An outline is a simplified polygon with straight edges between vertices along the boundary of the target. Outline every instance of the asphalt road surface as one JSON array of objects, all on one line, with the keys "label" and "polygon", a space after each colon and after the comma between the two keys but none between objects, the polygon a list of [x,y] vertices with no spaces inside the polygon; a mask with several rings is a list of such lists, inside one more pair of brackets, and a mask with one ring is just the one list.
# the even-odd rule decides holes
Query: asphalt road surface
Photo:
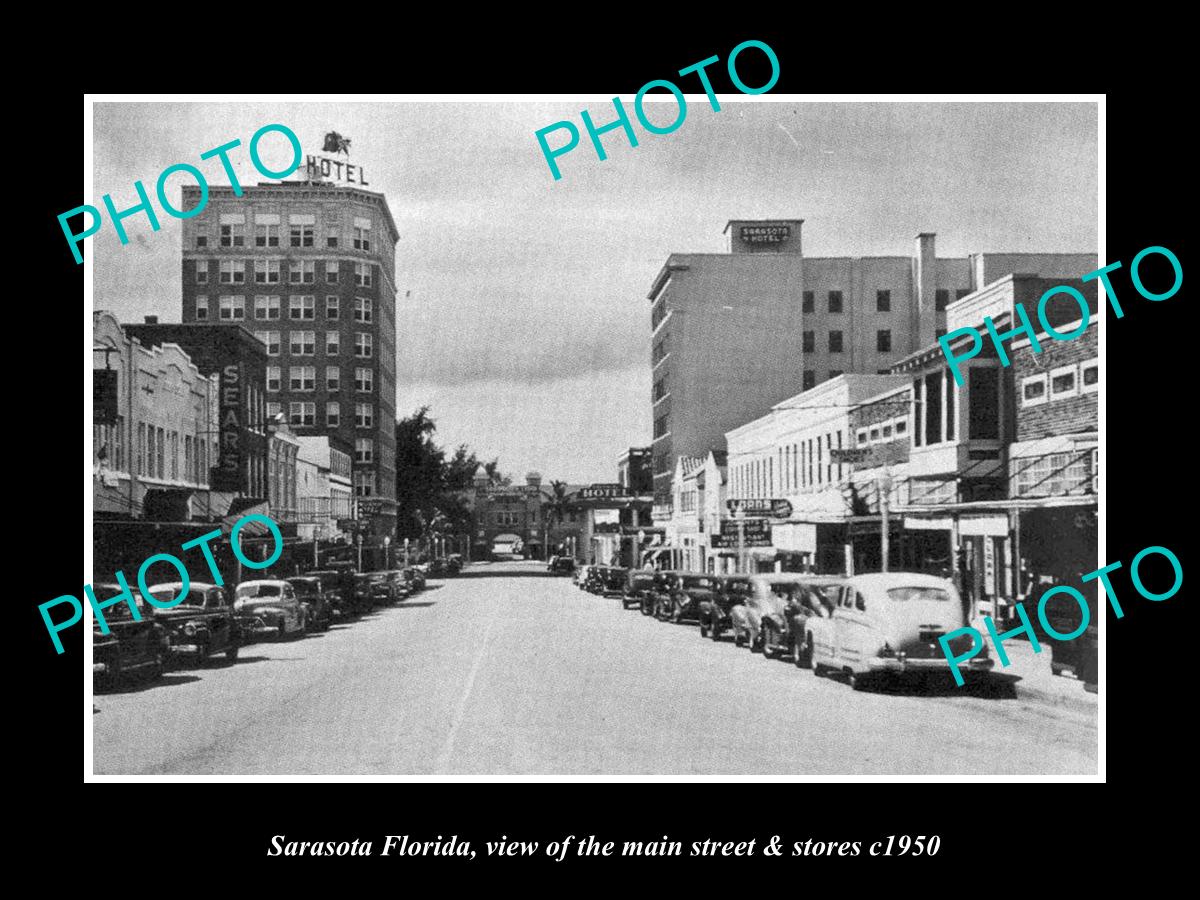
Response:
[{"label": "asphalt road surface", "polygon": [[545,576],[542,564],[510,562],[476,565],[405,602],[316,635],[246,647],[236,665],[217,659],[204,668],[171,670],[164,679],[96,696],[92,723],[96,774],[335,775],[475,774],[849,775],[858,774],[1096,774],[1098,749],[1095,711],[1026,701],[1008,684],[970,694],[954,689],[856,693],[845,684],[733,646],[700,638],[696,626],[661,623],[579,590],[566,578]]}]

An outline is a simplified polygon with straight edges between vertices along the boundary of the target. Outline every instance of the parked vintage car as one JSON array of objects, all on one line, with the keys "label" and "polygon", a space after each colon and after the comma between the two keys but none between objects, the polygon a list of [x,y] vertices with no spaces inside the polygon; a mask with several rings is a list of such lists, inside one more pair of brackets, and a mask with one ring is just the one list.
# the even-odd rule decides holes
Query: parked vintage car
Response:
[{"label": "parked vintage car", "polygon": [[[243,641],[243,630],[224,588],[211,584],[192,581],[187,594],[179,604],[168,609],[152,608],[154,617],[168,630],[172,655],[190,657],[199,665],[203,665],[211,655],[223,653],[230,662],[236,660]],[[149,586],[149,593],[156,601],[171,602],[182,592],[182,583],[172,582]]]},{"label": "parked vintage car", "polygon": [[586,591],[595,594],[599,594],[603,592],[606,581],[608,567],[598,565],[590,567],[588,574],[583,586]]},{"label": "parked vintage car", "polygon": [[730,611],[734,606],[743,605],[751,590],[750,575],[724,575],[715,577],[716,588],[709,596],[699,600],[697,611],[701,638],[709,635],[714,642],[720,640],[722,633],[730,624]]},{"label": "parked vintage car", "polygon": [[605,567],[601,587],[599,592],[602,597],[609,598],[623,599],[625,590],[628,569],[621,567]]},{"label": "parked vintage car", "polygon": [[425,589],[426,585],[426,577],[424,571],[416,566],[408,566],[405,570],[412,586],[413,591],[420,591]]},{"label": "parked vintage car", "polygon": [[623,608],[627,609],[633,606],[640,607],[646,592],[651,591],[654,585],[654,571],[644,569],[631,569],[627,571],[621,600]]},{"label": "parked vintage car", "polygon": [[797,572],[750,575],[750,590],[742,604],[732,607],[730,611],[730,624],[736,646],[748,646],[753,653],[762,649],[763,624],[766,619],[768,629],[773,628],[778,631],[786,628],[786,606],[793,590],[803,576]]},{"label": "parked vintage car", "polygon": [[676,576],[670,584],[667,593],[660,594],[657,614],[658,618],[676,623],[688,620],[697,620],[700,602],[712,603],[716,586],[715,576],[696,573],[684,573]]},{"label": "parked vintage car", "polygon": [[550,560],[547,566],[547,571],[552,574],[557,575],[569,575],[574,573],[576,569],[574,558],[566,556],[554,556]]},{"label": "parked vintage car", "polygon": [[254,636],[271,634],[281,639],[290,634],[304,633],[306,622],[305,608],[298,599],[294,588],[289,582],[281,580],[251,580],[237,585],[234,596],[234,609],[242,623],[243,631]]},{"label": "parked vintage car", "polygon": [[[854,690],[863,690],[882,675],[930,671],[950,677],[949,665],[938,638],[967,624],[961,597],[950,580],[918,573],[893,572],[852,576],[831,591],[837,601],[831,618],[809,618],[807,628],[812,649],[812,670],[819,677],[831,671],[844,673]],[[959,666],[966,678],[990,671],[993,665],[985,644],[978,655]],[[962,635],[951,643],[951,649],[962,654],[971,644],[971,635]]]},{"label": "parked vintage car", "polygon": [[[1082,634],[1071,640],[1066,641],[1053,638],[1041,624],[1040,618],[1031,615],[1041,646],[1050,648],[1052,673],[1059,676],[1070,673],[1084,683],[1096,685],[1098,677],[1098,629],[1094,602],[1085,596],[1089,606],[1089,621]],[[1083,612],[1076,600],[1071,596],[1058,594],[1046,602],[1044,609],[1047,622],[1058,635],[1076,634],[1083,623]],[[1030,609],[1031,604],[1026,604],[1026,609]]]},{"label": "parked vintage car", "polygon": [[807,626],[811,617],[826,618],[832,617],[844,579],[837,577],[809,576],[801,583],[799,591],[792,595],[787,605],[788,642],[793,663],[801,668],[811,668],[812,658],[811,629]]},{"label": "parked vintage car", "polygon": [[452,553],[445,557],[445,561],[446,571],[448,575],[455,575],[462,571],[463,563],[463,559],[461,555],[456,553]]},{"label": "parked vintage car", "polygon": [[328,630],[333,621],[333,607],[326,596],[321,579],[312,575],[291,577],[285,580],[294,588],[297,598],[305,608],[305,617],[306,625],[309,630]]},{"label": "parked vintage car", "polygon": [[401,569],[394,569],[383,572],[392,586],[395,599],[402,602],[408,597],[411,592],[411,583],[409,579],[405,574],[405,570]]},{"label": "parked vintage car", "polygon": [[354,603],[354,572],[346,568],[314,570],[305,574],[310,577],[317,577],[321,582],[323,591],[334,618],[351,616],[356,610]]},{"label": "parked vintage car", "polygon": [[654,580],[650,589],[643,592],[641,603],[641,612],[645,615],[656,615],[664,597],[669,597],[675,577],[681,573],[670,570],[659,570],[654,572]]},{"label": "parked vintage car", "polygon": [[[167,630],[152,614],[152,609],[134,588],[133,593],[142,618],[135,620],[126,603],[119,603],[105,609],[105,620],[109,630],[108,634],[102,634],[98,621],[93,624],[93,685],[96,690],[112,689],[118,686],[129,673],[137,672],[155,680],[163,676],[170,654],[170,638]],[[101,602],[123,593],[124,589],[119,584],[100,584],[92,586],[96,599]]]}]

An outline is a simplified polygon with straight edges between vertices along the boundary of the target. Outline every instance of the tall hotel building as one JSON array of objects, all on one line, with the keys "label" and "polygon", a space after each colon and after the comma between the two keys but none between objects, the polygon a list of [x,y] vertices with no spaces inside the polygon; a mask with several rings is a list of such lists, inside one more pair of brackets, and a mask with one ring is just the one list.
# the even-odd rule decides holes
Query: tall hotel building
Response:
[{"label": "tall hotel building", "polygon": [[945,331],[945,305],[1009,273],[1032,273],[1043,277],[1078,279],[1095,257],[1091,254],[974,254],[960,258],[937,258],[934,233],[917,235],[912,256],[878,257],[805,258],[801,251],[801,219],[733,220],[727,223],[728,253],[670,255],[655,278],[650,291],[653,434],[652,463],[656,504],[669,504],[676,460],[681,456],[704,457],[710,449],[724,449],[725,433],[768,413],[773,406],[842,373],[885,374],[893,363],[933,343]]},{"label": "tall hotel building", "polygon": [[[395,247],[399,234],[383,194],[317,180],[246,185],[238,198],[229,187],[209,186],[209,202],[201,214],[183,221],[182,322],[241,323],[267,347],[266,404],[268,421],[281,412],[293,431],[301,436],[328,435],[334,445],[353,453],[353,481],[356,497],[378,498],[381,509],[373,529],[378,537],[395,531],[395,434],[396,324]],[[184,187],[185,210],[199,204],[199,189]]]}]

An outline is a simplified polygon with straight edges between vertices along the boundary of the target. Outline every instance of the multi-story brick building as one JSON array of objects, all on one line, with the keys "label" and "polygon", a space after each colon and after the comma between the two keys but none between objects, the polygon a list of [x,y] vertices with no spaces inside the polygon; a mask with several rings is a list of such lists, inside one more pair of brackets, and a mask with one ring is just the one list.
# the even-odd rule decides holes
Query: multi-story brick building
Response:
[{"label": "multi-story brick building", "polygon": [[937,258],[934,234],[919,234],[911,257],[809,258],[801,252],[801,219],[728,222],[728,254],[671,254],[650,287],[654,500],[666,509],[676,460],[682,455],[702,455],[711,447],[719,447],[727,431],[765,414],[773,405],[842,373],[885,374],[894,362],[932,344],[945,329],[945,308],[1008,272],[1036,272],[1045,277],[1077,278],[1095,267],[1093,254],[975,254],[960,258]]},{"label": "multi-story brick building", "polygon": [[[182,317],[185,323],[219,322],[245,324],[266,347],[269,358],[264,379],[268,419],[282,412],[293,431],[300,436],[327,435],[354,449],[354,490],[359,497],[370,497],[380,510],[371,528],[377,539],[395,532],[395,446],[396,314],[395,247],[399,235],[384,195],[362,189],[315,180],[246,186],[239,197],[230,188],[212,186],[204,212],[183,222]],[[198,190],[184,187],[184,205],[191,210],[199,201]]]}]

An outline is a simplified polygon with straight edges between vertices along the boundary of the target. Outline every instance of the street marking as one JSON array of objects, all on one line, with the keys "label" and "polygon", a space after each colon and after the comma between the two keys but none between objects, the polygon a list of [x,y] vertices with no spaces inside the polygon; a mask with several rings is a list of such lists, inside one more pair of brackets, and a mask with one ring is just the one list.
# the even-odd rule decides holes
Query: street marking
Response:
[{"label": "street marking", "polygon": [[479,650],[466,679],[465,687],[456,708],[445,744],[434,763],[434,772],[439,774],[443,772],[453,751],[457,733],[462,723],[465,713],[466,706],[470,698],[478,671],[486,653],[489,639],[496,617],[494,613],[489,618]]}]

